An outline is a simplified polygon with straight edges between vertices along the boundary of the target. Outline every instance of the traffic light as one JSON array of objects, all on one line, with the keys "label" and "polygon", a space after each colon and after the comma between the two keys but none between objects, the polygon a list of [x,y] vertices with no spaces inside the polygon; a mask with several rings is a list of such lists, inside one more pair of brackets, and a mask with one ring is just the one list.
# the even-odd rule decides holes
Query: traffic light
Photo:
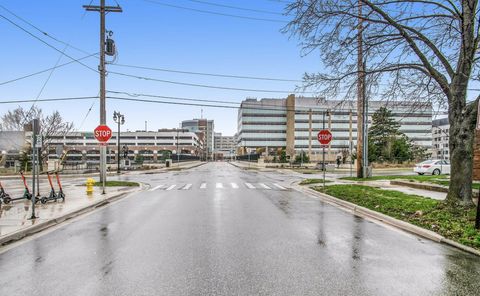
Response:
[{"label": "traffic light", "polygon": [[122,149],[123,155],[125,160],[126,159],[128,158],[128,148],[125,144]]}]

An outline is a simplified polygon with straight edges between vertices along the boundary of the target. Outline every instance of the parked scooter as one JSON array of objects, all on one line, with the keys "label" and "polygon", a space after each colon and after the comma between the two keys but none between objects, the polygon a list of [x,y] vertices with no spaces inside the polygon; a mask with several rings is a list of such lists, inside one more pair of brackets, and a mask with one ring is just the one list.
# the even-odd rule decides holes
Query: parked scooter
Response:
[{"label": "parked scooter", "polygon": [[24,185],[24,192],[22,196],[17,198],[5,197],[4,196],[3,201],[5,204],[9,204],[12,200],[13,201],[24,199],[32,200],[32,195],[28,187],[26,179],[23,173],[24,172],[20,172]]},{"label": "parked scooter", "polygon": [[47,174],[48,179],[51,189],[49,196],[47,198],[46,196],[41,198],[41,202],[42,204],[46,204],[48,201],[52,201],[52,200],[56,202],[58,198],[59,199],[62,199],[63,202],[65,200],[65,196],[62,189],[59,178],[58,173],[55,173],[56,175],[57,182],[59,186],[59,190],[58,193],[56,192],[55,191],[52,180],[51,175],[48,171]]},{"label": "parked scooter", "polygon": [[2,204],[2,200],[4,200],[6,198],[10,198],[10,195],[6,193],[0,181],[0,205]]}]

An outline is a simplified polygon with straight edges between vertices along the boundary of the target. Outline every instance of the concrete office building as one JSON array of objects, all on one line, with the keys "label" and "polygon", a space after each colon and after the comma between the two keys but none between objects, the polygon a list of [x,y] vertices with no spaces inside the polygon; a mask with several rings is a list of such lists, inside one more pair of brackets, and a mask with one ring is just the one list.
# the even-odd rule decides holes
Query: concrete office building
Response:
[{"label": "concrete office building", "polygon": [[[121,132],[120,140],[121,144],[121,150],[124,145],[128,147],[128,156],[130,160],[134,160],[137,155],[142,155],[145,163],[158,161],[164,152],[176,153],[178,151],[182,154],[196,156],[200,156],[203,150],[203,144],[200,140],[197,134],[184,129],[161,129],[156,131]],[[59,157],[56,147],[61,146],[66,154],[65,159],[65,163],[90,163],[95,164],[99,162],[99,144],[94,137],[93,132],[70,132],[64,136],[60,136],[53,138],[50,144],[49,159],[54,159]],[[117,135],[115,132],[108,143],[107,152],[107,162],[115,163],[117,155]]]},{"label": "concrete office building", "polygon": [[442,159],[449,160],[449,123],[448,118],[442,118],[433,120],[432,125],[432,158],[437,159]]},{"label": "concrete office building", "polygon": [[[322,149],[317,139],[317,133],[324,127],[332,132],[333,139],[326,149],[326,159],[332,161],[344,150],[356,150],[357,128],[356,102],[345,102],[313,98],[290,96],[286,99],[247,99],[242,102],[238,114],[238,136],[237,145],[241,154],[254,152],[258,148],[268,148],[271,154],[274,149],[286,148],[287,155],[293,156],[303,151],[309,154],[314,161],[320,159]],[[371,124],[371,115],[383,105],[391,110],[395,118],[400,124],[400,130],[418,145],[430,148],[432,144],[432,107],[428,104],[421,107],[407,102],[393,102],[369,101],[369,124]]]},{"label": "concrete office building", "polygon": [[207,157],[211,159],[213,155],[214,149],[214,121],[205,119],[195,119],[191,120],[185,120],[181,122],[181,128],[196,133],[203,133],[205,140],[204,139],[205,145],[205,153]]},{"label": "concrete office building", "polygon": [[215,155],[221,156],[223,158],[230,158],[234,156],[236,152],[236,141],[234,136],[224,136],[223,137],[221,133],[215,133],[214,140],[214,151]]}]

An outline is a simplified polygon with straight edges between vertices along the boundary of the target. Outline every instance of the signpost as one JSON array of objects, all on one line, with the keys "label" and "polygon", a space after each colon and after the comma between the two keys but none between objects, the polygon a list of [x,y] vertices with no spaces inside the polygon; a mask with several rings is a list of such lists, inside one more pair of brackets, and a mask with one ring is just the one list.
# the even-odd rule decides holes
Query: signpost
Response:
[{"label": "signpost", "polygon": [[[94,131],[94,135],[97,140],[100,144],[102,146],[106,146],[108,141],[109,141],[112,136],[112,131],[108,126],[104,125],[99,125]],[[106,165],[102,165],[100,174],[103,176],[102,181],[102,194],[105,194],[105,190],[106,170]]]},{"label": "signpost", "polygon": [[330,131],[326,129],[322,129],[317,135],[317,138],[322,147],[323,151],[322,156],[323,179],[323,186],[325,189],[325,174],[326,170],[325,157],[325,146],[327,146],[331,141],[333,137]]}]

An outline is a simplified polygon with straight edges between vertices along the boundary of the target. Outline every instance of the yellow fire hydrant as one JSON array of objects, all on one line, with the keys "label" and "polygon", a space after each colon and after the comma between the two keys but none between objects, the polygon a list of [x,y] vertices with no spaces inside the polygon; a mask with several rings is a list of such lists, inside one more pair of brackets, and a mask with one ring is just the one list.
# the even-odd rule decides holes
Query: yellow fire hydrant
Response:
[{"label": "yellow fire hydrant", "polygon": [[86,182],[87,191],[86,189],[87,194],[92,194],[93,192],[93,187],[95,183],[95,180],[91,178],[88,178]]}]

